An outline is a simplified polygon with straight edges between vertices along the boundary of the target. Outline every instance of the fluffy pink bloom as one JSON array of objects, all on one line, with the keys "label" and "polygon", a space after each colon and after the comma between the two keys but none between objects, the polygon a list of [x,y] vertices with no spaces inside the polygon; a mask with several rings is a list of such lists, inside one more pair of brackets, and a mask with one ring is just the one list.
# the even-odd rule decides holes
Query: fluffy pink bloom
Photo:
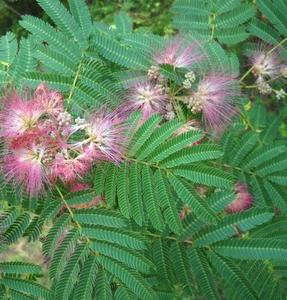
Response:
[{"label": "fluffy pink bloom", "polygon": [[231,119],[235,113],[234,102],[234,98],[240,94],[239,92],[238,83],[234,76],[230,75],[225,75],[218,73],[219,74],[213,73],[215,74],[210,74],[204,77],[199,83],[196,91],[192,92],[191,96],[187,100],[188,107],[191,108],[192,113],[197,113],[202,112],[204,120],[208,127],[218,130],[222,129]]},{"label": "fluffy pink bloom", "polygon": [[123,103],[122,109],[125,113],[129,113],[134,111],[138,111],[142,112],[143,118],[144,120],[148,119],[151,115],[156,113],[165,114],[166,112],[166,108],[168,101],[168,96],[163,86],[154,83],[147,80],[139,80],[132,85],[129,90],[127,97],[127,101]]},{"label": "fluffy pink bloom", "polygon": [[117,115],[113,113],[100,112],[92,114],[89,119],[85,125],[85,129],[87,137],[87,139],[79,143],[83,145],[84,152],[83,156],[88,160],[90,159],[95,160],[109,160],[117,163],[122,160],[122,153],[125,140],[123,133],[124,127],[121,119],[119,119]]},{"label": "fluffy pink bloom", "polygon": [[47,148],[43,145],[31,144],[30,146],[24,147],[17,150],[5,156],[4,163],[4,171],[7,181],[11,181],[17,184],[24,185],[27,192],[30,196],[37,194],[43,190],[44,184],[48,182],[47,177],[47,170],[44,164],[45,155],[47,154]]},{"label": "fluffy pink bloom", "polygon": [[18,137],[25,133],[32,130],[36,128],[40,118],[44,112],[41,106],[35,101],[26,101],[22,99],[18,94],[14,93],[11,97],[7,97],[4,101],[4,106],[2,111],[0,114],[0,136],[9,139]]},{"label": "fluffy pink bloom", "polygon": [[[64,109],[62,96],[57,92],[48,90],[45,86],[40,85],[35,92],[32,99],[25,101],[16,93],[7,96],[4,100],[3,110],[0,114],[0,134],[3,144],[2,164],[7,181],[18,185],[22,185],[31,197],[43,192],[45,187],[59,180],[70,187],[87,174],[95,160],[110,160],[117,163],[122,160],[122,152],[125,139],[123,133],[124,128],[122,120],[115,113],[111,114],[101,112],[92,114],[87,121],[79,118],[75,119]],[[74,186],[74,190],[78,190],[83,187]]]},{"label": "fluffy pink bloom", "polygon": [[37,87],[37,88],[34,94],[34,99],[45,112],[46,113],[52,115],[56,117],[61,113],[64,112],[64,100],[61,94],[56,91],[49,90],[45,85],[41,84]]},{"label": "fluffy pink bloom", "polygon": [[228,205],[227,210],[230,213],[234,213],[246,210],[251,206],[253,202],[253,198],[249,191],[248,192],[248,187],[246,184],[242,183],[238,183],[235,185],[236,199]]},{"label": "fluffy pink bloom", "polygon": [[166,42],[164,48],[157,52],[154,57],[154,61],[158,64],[168,64],[178,68],[190,68],[195,64],[203,60],[204,56],[201,48],[200,47],[199,43],[194,41],[192,42],[186,40],[181,37],[176,36]]},{"label": "fluffy pink bloom", "polygon": [[78,157],[74,158],[65,158],[63,154],[59,153],[55,156],[55,158],[51,166],[51,178],[55,179],[56,178],[60,179],[61,180],[66,183],[70,183],[75,181],[76,179],[85,175],[90,168],[91,166],[90,162],[83,160]]},{"label": "fluffy pink bloom", "polygon": [[265,44],[261,44],[256,48],[246,53],[249,58],[249,62],[252,67],[253,65],[253,74],[257,77],[261,77],[265,79],[269,78],[273,78],[280,75],[282,67],[285,64],[281,56],[281,50],[277,49],[274,51],[270,52],[271,46]]}]

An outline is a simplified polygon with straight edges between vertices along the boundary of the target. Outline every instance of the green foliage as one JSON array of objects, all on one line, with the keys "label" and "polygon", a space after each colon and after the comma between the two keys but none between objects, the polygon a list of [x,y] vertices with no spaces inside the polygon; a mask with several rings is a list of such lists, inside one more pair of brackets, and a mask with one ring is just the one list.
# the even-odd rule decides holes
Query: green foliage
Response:
[{"label": "green foliage", "polygon": [[260,20],[256,19],[250,24],[249,29],[250,33],[258,37],[267,43],[275,45],[280,42],[281,36],[286,37],[287,33],[287,28],[286,23],[287,19],[286,17],[287,7],[285,2],[281,0],[277,1],[266,0],[260,0],[256,2],[257,7],[262,14],[268,19],[268,22],[264,22]]},{"label": "green foliage", "polygon": [[172,7],[172,11],[174,15],[173,24],[178,30],[185,32],[192,32],[197,36],[204,39],[216,39],[220,42],[229,45],[236,44],[247,39],[249,35],[246,31],[246,23],[255,15],[255,9],[251,4],[243,3],[239,0],[230,0],[223,3],[219,0],[215,1],[181,0],[176,0]]},{"label": "green foliage", "polygon": [[[0,263],[0,299],[227,299],[284,299],[287,292],[286,281],[287,178],[286,141],[282,140],[279,133],[280,119],[267,112],[261,104],[255,104],[250,111],[242,111],[239,117],[220,138],[213,138],[202,130],[194,129],[179,133],[191,115],[176,103],[179,118],[169,121],[156,114],[143,122],[140,115],[134,115],[127,121],[129,128],[125,133],[129,141],[122,161],[117,164],[102,162],[97,164],[86,179],[93,183],[89,189],[75,193],[68,192],[67,187],[59,185],[39,198],[28,198],[20,192],[11,192],[8,185],[1,187],[1,199],[5,200],[1,206],[0,221],[0,252],[23,237],[30,241],[41,240],[42,253],[48,266],[48,275],[51,285],[43,286],[38,283],[43,274],[41,267],[30,263],[5,261]],[[30,16],[24,16],[20,23],[30,34],[17,43],[15,35],[9,32],[0,39],[0,83],[3,87],[15,85],[19,89],[26,85],[33,87],[42,82],[61,91],[68,105],[79,115],[87,109],[93,109],[106,104],[109,109],[122,100],[122,90],[129,82],[144,75],[151,65],[154,50],[161,46],[164,39],[144,29],[134,31],[134,21],[126,11],[118,11],[111,26],[101,22],[93,22],[86,4],[83,0],[68,0],[67,6],[57,0],[37,0],[50,19],[46,21]],[[174,15],[173,25],[182,32],[192,33],[187,38],[201,37],[205,39],[204,51],[209,57],[208,63],[198,66],[202,71],[217,70],[238,75],[240,71],[238,53],[229,48],[248,38],[249,33],[275,45],[286,35],[286,4],[282,1],[256,1],[256,6],[249,1],[229,0],[224,2],[216,1],[176,0],[171,9]],[[244,184],[253,199],[252,208],[232,215],[227,208],[237,197],[236,183]],[[161,66],[160,71],[173,89],[183,82],[184,70]],[[269,19],[264,23],[255,18],[255,7]]]}]

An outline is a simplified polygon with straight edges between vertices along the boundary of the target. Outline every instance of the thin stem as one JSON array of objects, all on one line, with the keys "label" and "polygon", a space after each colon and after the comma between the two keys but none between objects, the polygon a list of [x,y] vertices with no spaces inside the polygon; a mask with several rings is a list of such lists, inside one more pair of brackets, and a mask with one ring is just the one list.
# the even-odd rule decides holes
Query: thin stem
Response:
[{"label": "thin stem", "polygon": [[22,17],[20,13],[15,9],[7,3],[4,1],[3,0],[4,5],[12,12],[19,17]]},{"label": "thin stem", "polygon": [[[73,212],[66,201],[61,191],[57,185],[55,185],[55,187],[57,191],[60,196],[60,197],[68,211],[72,218],[74,218],[74,214]],[[78,224],[79,226],[77,227],[81,227],[79,223]],[[77,223],[77,221],[74,222]]]},{"label": "thin stem", "polygon": [[254,65],[248,70],[247,71],[240,79],[240,83],[241,82],[252,72],[255,67]]},{"label": "thin stem", "polygon": [[267,52],[267,55],[271,54],[273,52],[279,47],[284,44],[287,40],[287,37],[285,38],[279,43],[277,45]]},{"label": "thin stem", "polygon": [[82,55],[75,77],[73,81],[72,87],[71,89],[67,100],[68,104],[69,104],[74,93],[78,79],[80,75],[81,70],[83,63],[83,55]]},{"label": "thin stem", "polygon": [[[270,55],[273,52],[279,47],[284,44],[287,40],[287,38],[284,38],[283,40],[267,52],[266,56]],[[246,73],[240,78],[240,82],[242,82],[253,70],[255,66],[254,65],[249,69],[248,69]]]},{"label": "thin stem", "polygon": [[156,168],[167,171],[167,170],[158,166],[154,164],[146,163],[148,162],[142,161],[137,159],[124,156],[123,157],[124,159],[129,161],[133,161],[137,163],[143,164],[147,166]]},{"label": "thin stem", "polygon": [[163,237],[163,236],[156,234],[155,234],[148,232],[143,233],[147,236],[155,237],[156,238],[160,238],[167,239],[179,242],[190,244],[194,243],[190,240],[179,241],[176,237],[166,236]]}]

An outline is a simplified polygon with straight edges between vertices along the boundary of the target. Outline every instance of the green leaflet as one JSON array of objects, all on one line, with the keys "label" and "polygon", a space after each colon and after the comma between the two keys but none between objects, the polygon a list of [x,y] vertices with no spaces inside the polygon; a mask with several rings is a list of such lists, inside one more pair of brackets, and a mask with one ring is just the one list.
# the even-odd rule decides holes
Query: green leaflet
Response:
[{"label": "green leaflet", "polygon": [[154,299],[154,292],[146,281],[146,280],[139,276],[136,272],[120,263],[114,260],[107,257],[101,256],[97,258],[99,259],[98,260],[104,267],[106,269],[113,274],[115,274],[128,288],[132,290],[135,294],[144,299]]},{"label": "green leaflet", "polygon": [[3,284],[9,288],[20,292],[27,293],[32,296],[39,299],[39,298],[46,299],[48,300],[50,296],[50,291],[46,288],[40,285],[35,282],[27,280],[14,278],[5,277],[0,279],[0,283]]},{"label": "green leaflet", "polygon": [[40,266],[31,263],[17,262],[1,262],[0,265],[0,273],[9,274],[34,274],[38,275],[42,274],[42,270]]},{"label": "green leaflet", "polygon": [[85,260],[81,274],[77,283],[75,287],[75,293],[73,297],[74,300],[79,300],[83,299],[88,300],[92,300],[93,296],[92,295],[95,283],[96,276],[98,276],[97,271],[99,270],[98,269],[95,256],[91,256]]},{"label": "green leaflet", "polygon": [[178,179],[174,176],[170,176],[169,179],[170,182],[178,196],[180,197],[183,202],[189,204],[189,205],[194,212],[194,213],[199,219],[207,222],[211,222],[213,223],[217,221],[216,217],[210,208],[205,204],[204,200],[200,198],[200,197],[194,189],[189,187],[182,181]]},{"label": "green leaflet", "polygon": [[201,247],[209,245],[218,241],[223,240],[251,229],[257,226],[267,222],[271,220],[274,214],[268,210],[264,209],[253,209],[251,210],[233,215],[227,216],[221,221],[216,225],[209,227],[208,232],[199,233],[198,237],[195,239],[194,243],[197,247]]},{"label": "green leaflet", "polygon": [[283,241],[274,239],[274,240],[259,238],[257,239],[235,240],[237,239],[222,242],[219,244],[214,246],[214,251],[224,256],[231,257],[238,259],[251,259],[256,260],[271,259],[280,261],[281,260],[286,261],[287,245],[285,241]]},{"label": "green leaflet", "polygon": [[183,167],[179,167],[174,169],[174,174],[185,178],[192,182],[209,186],[228,188],[233,184],[233,177],[229,174],[219,169],[194,164],[193,166]]},{"label": "green leaflet", "polygon": [[83,209],[77,210],[75,214],[74,215],[74,220],[77,220],[79,223],[84,224],[99,225],[118,228],[120,227],[122,228],[127,226],[127,219],[123,218],[122,215],[115,211],[109,210],[102,208],[93,208],[89,209]]},{"label": "green leaflet", "polygon": [[[183,32],[192,32],[197,36],[205,40],[211,40],[217,37],[220,42],[230,45],[238,43],[243,40],[244,40],[249,36],[246,32],[246,25],[255,14],[255,10],[252,5],[236,0],[231,0],[223,2],[221,1],[208,1],[202,2],[195,0],[185,1],[187,0],[176,0],[171,9],[174,14],[173,21],[173,26]],[[236,33],[240,35],[236,37]]]}]

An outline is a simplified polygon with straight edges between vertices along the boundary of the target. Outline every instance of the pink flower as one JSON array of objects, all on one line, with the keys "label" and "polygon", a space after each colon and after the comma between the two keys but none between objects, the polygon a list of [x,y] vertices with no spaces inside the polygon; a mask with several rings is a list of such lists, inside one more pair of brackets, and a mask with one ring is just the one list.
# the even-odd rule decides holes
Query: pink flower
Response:
[{"label": "pink flower", "polygon": [[89,138],[79,143],[83,145],[83,157],[88,160],[90,159],[95,160],[109,160],[117,163],[122,160],[122,153],[124,145],[125,139],[123,135],[124,127],[121,119],[114,113],[98,112],[91,115],[85,126],[86,134]]},{"label": "pink flower", "polygon": [[64,100],[61,94],[56,91],[49,90],[45,85],[41,84],[37,87],[37,88],[34,94],[34,98],[37,103],[42,107],[45,112],[46,113],[55,116],[56,118],[59,114],[64,112]]},{"label": "pink flower", "polygon": [[163,49],[157,52],[154,57],[154,61],[158,64],[168,64],[173,66],[177,68],[191,68],[193,65],[198,63],[204,59],[204,56],[201,48],[200,47],[199,43],[195,42],[196,41],[191,42],[184,39],[182,37],[176,36],[167,41]]},{"label": "pink flower", "polygon": [[281,73],[282,66],[285,64],[281,56],[281,50],[277,49],[271,52],[270,51],[272,47],[270,45],[262,44],[257,48],[252,50],[246,53],[249,57],[249,62],[252,67],[253,65],[253,74],[257,77],[261,77],[265,79],[272,78],[279,76]]},{"label": "pink flower", "polygon": [[90,162],[83,160],[79,159],[79,157],[73,158],[65,158],[63,154],[59,153],[55,156],[55,158],[51,166],[51,178],[56,179],[58,179],[57,178],[61,180],[65,183],[69,183],[73,182],[78,178],[80,178],[84,176],[90,168],[91,166]]},{"label": "pink flower", "polygon": [[27,132],[33,130],[37,127],[39,119],[43,114],[44,112],[41,106],[35,101],[28,101],[22,100],[20,96],[16,92],[13,95],[4,99],[4,106],[3,110],[0,114],[0,123],[1,131],[0,136],[4,137],[9,139],[18,137]]},{"label": "pink flower", "polygon": [[45,183],[48,183],[47,174],[47,170],[44,164],[45,155],[47,154],[47,150],[45,146],[41,144],[31,144],[30,146],[24,147],[17,150],[5,156],[4,161],[4,170],[7,181],[12,181],[17,184],[24,185],[27,192],[30,196],[35,195],[42,191]]},{"label": "pink flower", "polygon": [[192,92],[191,96],[187,100],[188,107],[190,108],[193,113],[197,113],[202,112],[204,120],[208,127],[218,130],[222,129],[226,124],[230,122],[235,112],[234,102],[234,98],[240,95],[238,82],[236,80],[234,76],[230,75],[219,74],[213,73],[215,74],[210,74],[204,77],[199,83],[196,91]]},{"label": "pink flower", "polygon": [[130,113],[134,111],[141,111],[143,116],[144,120],[148,119],[151,115],[156,113],[163,114],[167,113],[166,107],[168,103],[168,96],[163,86],[154,83],[147,80],[140,80],[135,83],[130,87],[129,92],[127,96],[127,101],[122,104],[122,109],[126,114]]},{"label": "pink flower", "polygon": [[248,186],[246,184],[237,182],[235,186],[236,198],[236,199],[227,206],[227,211],[230,213],[235,213],[246,210],[251,206],[253,202],[253,198],[251,194],[250,194],[248,190]]}]

